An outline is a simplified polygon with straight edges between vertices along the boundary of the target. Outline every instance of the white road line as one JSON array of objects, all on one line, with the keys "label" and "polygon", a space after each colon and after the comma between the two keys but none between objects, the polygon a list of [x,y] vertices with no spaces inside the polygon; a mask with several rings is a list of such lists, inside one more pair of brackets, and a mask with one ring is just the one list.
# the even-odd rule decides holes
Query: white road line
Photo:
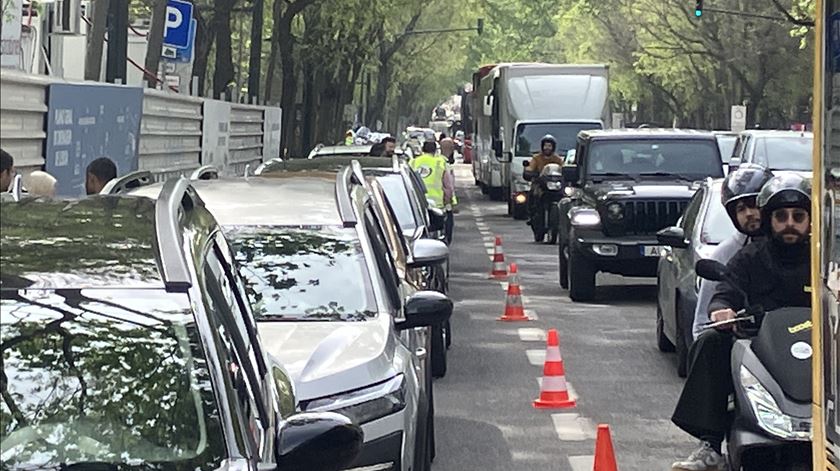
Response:
[{"label": "white road line", "polygon": [[546,334],[544,330],[537,328],[517,328],[518,334],[521,341],[530,342],[546,342]]},{"label": "white road line", "polygon": [[491,235],[492,236],[483,236],[483,239],[486,241],[488,241],[494,244],[495,242],[495,237]]},{"label": "white road line", "polygon": [[494,249],[491,245],[490,247],[485,247],[487,254],[491,256],[494,255]]},{"label": "white road line", "polygon": [[482,244],[487,248],[489,248],[493,249],[495,245],[493,241],[486,241]]},{"label": "white road line", "polygon": [[509,283],[505,281],[501,281],[500,284],[501,287],[503,291],[507,292],[509,285]]},{"label": "white road line", "polygon": [[531,319],[532,320],[538,320],[539,318],[536,312],[536,311],[529,309],[525,309],[524,311],[525,315]]},{"label": "white road line", "polygon": [[576,413],[560,413],[551,415],[553,423],[558,436],[561,441],[582,441],[595,438],[595,428],[593,424],[589,419],[582,417]]},{"label": "white road line", "polygon": [[530,364],[534,366],[543,366],[545,362],[546,352],[544,349],[535,350],[533,349],[526,350],[526,355]]},{"label": "white road line", "polygon": [[594,466],[594,456],[591,455],[587,456],[569,456],[568,459],[570,465],[573,471],[591,471]]}]

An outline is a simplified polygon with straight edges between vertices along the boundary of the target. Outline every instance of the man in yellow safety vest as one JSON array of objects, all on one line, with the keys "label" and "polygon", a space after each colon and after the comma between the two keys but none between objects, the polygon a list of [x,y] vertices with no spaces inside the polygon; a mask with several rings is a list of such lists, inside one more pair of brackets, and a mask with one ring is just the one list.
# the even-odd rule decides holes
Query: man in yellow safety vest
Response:
[{"label": "man in yellow safety vest", "polygon": [[447,221],[445,235],[447,244],[451,241],[453,222],[452,208],[455,203],[454,198],[454,179],[452,173],[448,168],[448,163],[445,157],[436,153],[438,144],[433,140],[428,140],[423,143],[422,149],[423,153],[410,161],[410,165],[423,179],[426,189],[426,197],[436,208],[446,211]]}]

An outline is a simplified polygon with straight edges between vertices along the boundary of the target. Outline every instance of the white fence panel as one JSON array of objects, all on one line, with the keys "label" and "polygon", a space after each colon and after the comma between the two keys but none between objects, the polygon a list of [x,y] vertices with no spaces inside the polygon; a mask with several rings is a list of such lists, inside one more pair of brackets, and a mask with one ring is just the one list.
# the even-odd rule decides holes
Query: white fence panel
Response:
[{"label": "white fence panel", "polygon": [[230,122],[228,171],[238,175],[242,174],[246,165],[250,163],[252,170],[263,161],[263,144],[265,136],[264,129],[264,108],[255,105],[231,104]]},{"label": "white fence panel", "polygon": [[202,139],[202,99],[151,89],[145,89],[138,156],[138,169],[151,171],[157,180],[188,173],[201,165]]},{"label": "white fence panel", "polygon": [[0,146],[15,158],[15,166],[24,173],[39,169],[45,163],[44,146],[46,138],[44,122],[48,108],[46,100],[47,88],[51,80],[45,77],[26,74],[20,72],[3,69],[0,73],[0,122]]}]

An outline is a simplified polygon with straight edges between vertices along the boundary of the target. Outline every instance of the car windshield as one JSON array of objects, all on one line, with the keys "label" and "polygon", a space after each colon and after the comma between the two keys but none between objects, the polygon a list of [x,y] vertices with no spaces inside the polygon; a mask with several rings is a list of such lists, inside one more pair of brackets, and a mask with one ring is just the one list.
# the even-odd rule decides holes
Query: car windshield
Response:
[{"label": "car windshield", "polygon": [[589,123],[541,123],[521,124],[517,127],[516,138],[516,156],[531,156],[541,151],[541,139],[547,134],[551,134],[557,142],[556,152],[561,155],[565,155],[567,150],[575,148],[578,133],[583,130],[598,129],[602,128],[600,124],[591,122]]},{"label": "car windshield", "polygon": [[642,176],[653,176],[660,175],[695,180],[703,179],[708,176],[723,177],[723,171],[719,151],[715,142],[711,140],[667,139],[643,139],[625,140],[598,140],[591,144],[586,163],[588,174],[592,177],[617,175]]},{"label": "car windshield", "polygon": [[124,469],[217,469],[224,458],[225,444],[209,373],[187,295],[148,289],[114,290],[110,289],[24,290],[0,289],[0,346],[3,360],[2,397],[0,404],[0,469],[62,468],[73,465],[82,470],[95,465]]},{"label": "car windshield", "polygon": [[412,208],[410,199],[401,175],[393,174],[381,176],[377,178],[382,186],[388,200],[395,213],[402,230],[406,234],[412,234],[418,226],[418,222],[415,219],[415,214]]},{"label": "car windshield", "polygon": [[235,251],[258,320],[355,321],[364,320],[375,316],[376,309],[363,254],[355,229],[329,226],[227,226],[225,231]]},{"label": "car windshield", "polygon": [[720,198],[721,185],[718,182],[713,188],[709,196],[711,202],[708,206],[701,230],[701,240],[704,244],[715,245],[719,244],[733,235],[736,230],[723,205],[719,204]]},{"label": "car windshield", "polygon": [[717,141],[721,156],[722,159],[728,159],[732,156],[737,142],[737,136],[721,135],[717,135]]},{"label": "car windshield", "polygon": [[813,138],[809,136],[798,136],[794,137],[771,137],[755,139],[754,162],[773,170],[811,171],[813,167],[812,156],[812,146]]}]

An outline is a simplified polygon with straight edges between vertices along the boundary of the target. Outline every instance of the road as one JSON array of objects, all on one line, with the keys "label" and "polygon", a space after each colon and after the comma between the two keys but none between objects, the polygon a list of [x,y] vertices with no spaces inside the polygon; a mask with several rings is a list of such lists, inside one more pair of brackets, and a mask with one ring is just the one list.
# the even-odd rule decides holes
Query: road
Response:
[{"label": "road", "polygon": [[[596,304],[572,303],[558,283],[557,246],[534,243],[527,224],[507,218],[505,204],[489,201],[474,185],[469,165],[457,165],[456,173],[461,212],[456,219],[456,231],[451,257],[450,294],[455,303],[453,318],[453,345],[449,352],[447,376],[435,382],[437,446],[436,470],[490,471],[529,470],[591,470],[596,424],[609,423],[620,470],[668,470],[672,461],[693,449],[693,440],[670,423],[669,418],[682,385],[676,374],[674,355],[659,353],[654,342],[655,281],[599,274]],[[566,376],[578,401],[576,409],[536,410],[531,403],[538,395],[545,345],[545,331],[550,328],[558,329]],[[504,309],[505,294],[500,283],[487,278],[491,265],[487,250],[496,234],[502,236],[507,262],[518,263],[526,312],[536,313],[537,320],[523,323],[497,322]]]}]

